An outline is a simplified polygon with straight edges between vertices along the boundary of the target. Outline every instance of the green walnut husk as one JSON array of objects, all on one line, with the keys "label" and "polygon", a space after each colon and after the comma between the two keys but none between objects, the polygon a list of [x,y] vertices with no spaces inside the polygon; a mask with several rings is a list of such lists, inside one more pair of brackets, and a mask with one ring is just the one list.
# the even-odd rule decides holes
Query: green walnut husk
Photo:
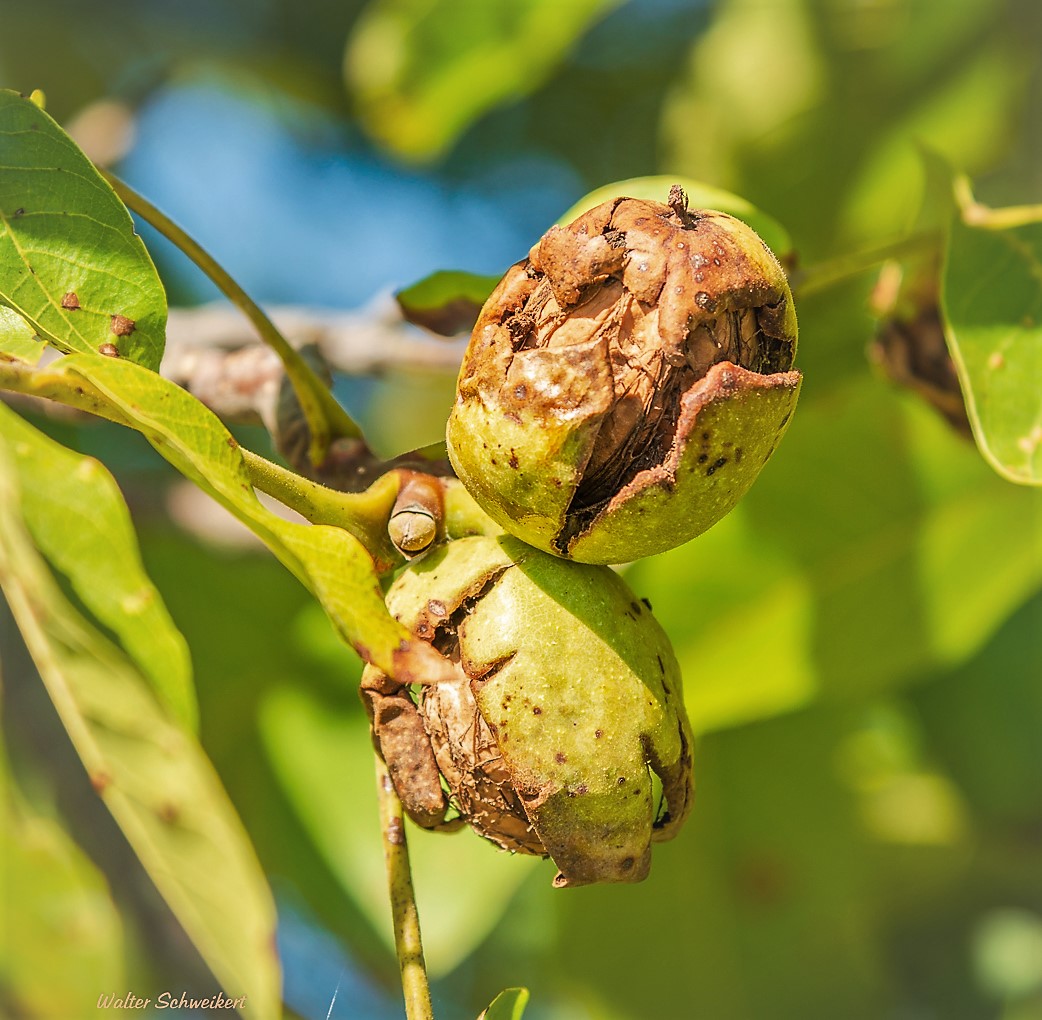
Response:
[{"label": "green walnut husk", "polygon": [[745,494],[784,434],[797,400],[801,378],[792,368],[798,331],[791,294],[782,267],[754,231],[736,218],[709,210],[688,211],[682,190],[673,188],[669,204],[620,197],[599,205],[564,227],[552,227],[524,260],[511,268],[485,304],[464,357],[447,432],[449,456],[456,473],[481,507],[507,531],[552,554],[590,563],[626,562],[680,545],[714,525]]},{"label": "green walnut husk", "polygon": [[611,569],[570,563],[541,552],[509,536],[465,538],[435,549],[408,567],[391,588],[386,603],[394,616],[456,663],[457,676],[451,681],[424,686],[414,702],[370,665],[362,682],[378,744],[407,813],[421,826],[439,829],[456,812],[482,835],[507,850],[550,856],[559,868],[555,886],[640,881],[649,873],[652,842],[672,838],[689,812],[693,790],[690,728],[683,705],[679,669],[669,641],[649,610]]}]

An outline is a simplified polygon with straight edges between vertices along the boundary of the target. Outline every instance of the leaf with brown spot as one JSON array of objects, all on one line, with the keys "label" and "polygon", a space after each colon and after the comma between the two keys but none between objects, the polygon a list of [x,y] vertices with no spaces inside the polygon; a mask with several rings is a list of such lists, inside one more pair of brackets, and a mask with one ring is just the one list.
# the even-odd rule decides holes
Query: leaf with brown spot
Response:
[{"label": "leaf with brown spot", "polygon": [[[0,202],[0,303],[13,309],[42,337],[64,352],[93,353],[114,334],[127,338],[121,353],[124,358],[158,371],[164,345],[167,309],[165,293],[153,264],[127,210],[98,171],[63,130],[31,100],[9,90],[0,90],[0,136],[3,140],[4,190]],[[86,306],[81,304],[79,294],[88,297]],[[104,310],[121,309],[116,317]]]}]

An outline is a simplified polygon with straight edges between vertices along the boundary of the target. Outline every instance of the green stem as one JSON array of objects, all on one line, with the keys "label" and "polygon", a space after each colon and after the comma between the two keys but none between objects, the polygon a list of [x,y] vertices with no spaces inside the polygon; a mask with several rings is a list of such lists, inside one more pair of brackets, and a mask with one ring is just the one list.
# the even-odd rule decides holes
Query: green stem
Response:
[{"label": "green stem", "polygon": [[402,562],[401,557],[394,548],[387,533],[387,524],[400,484],[397,472],[391,471],[383,475],[366,490],[356,493],[346,493],[332,489],[307,479],[244,448],[239,447],[255,488],[272,496],[314,524],[324,524],[343,528],[358,538],[374,558],[378,572],[383,573]]},{"label": "green stem", "polygon": [[967,226],[985,229],[1000,230],[1013,229],[1042,222],[1042,204],[1023,205],[994,208],[977,201],[974,196],[970,179],[964,173],[956,176],[953,185],[953,194],[962,220]]},{"label": "green stem", "polygon": [[[240,451],[254,487],[274,497],[313,523],[337,526],[353,534],[372,554],[377,572],[383,575],[402,563],[402,557],[394,547],[387,532],[387,523],[400,487],[399,472],[389,470],[361,493],[345,493],[317,484],[240,446]],[[81,377],[74,379],[0,356],[0,389],[45,399],[98,416],[139,431],[141,425],[127,417],[102,393]]]},{"label": "green stem", "polygon": [[384,761],[377,755],[376,769],[381,829],[391,906],[396,952],[399,963],[407,1020],[433,1020],[433,1015],[428,981],[423,954],[420,928],[407,847],[402,807]]},{"label": "green stem", "polygon": [[942,242],[941,231],[926,231],[909,235],[900,239],[822,262],[792,273],[791,284],[795,298],[803,298],[859,276],[889,260],[939,249]]},{"label": "green stem", "polygon": [[108,172],[101,172],[123,202],[177,246],[216,283],[220,289],[251,321],[263,340],[277,353],[284,366],[302,409],[310,431],[310,456],[313,464],[320,465],[324,460],[331,440],[337,438],[363,438],[362,432],[297,350],[291,346],[263,311],[238,284],[193,238],[126,183]]},{"label": "green stem", "polygon": [[1007,230],[1042,222],[1042,204],[992,208],[975,202],[962,209],[962,218],[964,223],[969,226],[995,230]]}]

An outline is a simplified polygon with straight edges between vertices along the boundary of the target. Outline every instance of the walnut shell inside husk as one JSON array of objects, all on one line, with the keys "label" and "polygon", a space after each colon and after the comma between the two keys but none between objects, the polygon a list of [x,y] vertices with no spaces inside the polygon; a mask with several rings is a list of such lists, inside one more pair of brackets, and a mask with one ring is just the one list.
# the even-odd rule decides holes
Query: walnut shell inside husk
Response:
[{"label": "walnut shell inside husk", "polygon": [[798,333],[791,294],[781,266],[753,230],[733,217],[709,210],[687,211],[683,193],[674,188],[668,204],[620,197],[594,208],[565,227],[552,227],[524,260],[509,270],[482,310],[463,361],[446,437],[452,466],[477,501],[503,528],[548,552],[585,562],[607,563],[633,560],[683,543],[721,519],[745,493],[784,434],[799,394],[800,374],[791,370]]},{"label": "walnut shell inside husk", "polygon": [[607,568],[571,563],[540,552],[509,536],[464,538],[434,550],[408,567],[387,594],[391,614],[458,664],[455,679],[423,687],[412,705],[414,731],[421,728],[428,739],[401,743],[393,726],[384,740],[378,707],[402,696],[381,673],[368,666],[362,683],[374,722],[374,735],[406,810],[419,825],[438,829],[452,810],[484,836],[507,850],[551,856],[559,868],[556,886],[639,881],[649,872],[652,842],[673,837],[689,811],[693,789],[690,729],[683,706],[679,668],[665,632],[619,576]]}]

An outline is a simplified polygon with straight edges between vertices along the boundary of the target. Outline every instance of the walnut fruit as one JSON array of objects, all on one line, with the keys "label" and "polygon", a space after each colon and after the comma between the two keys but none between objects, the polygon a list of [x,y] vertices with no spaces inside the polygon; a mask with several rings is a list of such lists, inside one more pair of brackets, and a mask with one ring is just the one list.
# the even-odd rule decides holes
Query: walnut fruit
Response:
[{"label": "walnut fruit", "polygon": [[603,203],[563,227],[553,227],[502,280],[482,310],[463,361],[447,433],[449,455],[456,473],[483,509],[507,531],[555,555],[595,564],[629,561],[679,545],[709,528],[730,510],[750,486],[784,434],[798,396],[801,378],[792,368],[798,328],[790,290],[777,259],[750,227],[725,213],[688,209],[682,189],[673,187],[668,204],[622,197]]},{"label": "walnut fruit", "polygon": [[648,875],[652,842],[672,838],[689,811],[692,795],[691,733],[683,705],[679,669],[669,641],[649,610],[610,568],[571,563],[537,550],[509,536],[477,537],[449,542],[411,563],[390,589],[386,603],[395,617],[457,664],[453,680],[422,686],[415,699],[370,665],[363,678],[363,693],[373,721],[374,738],[408,814],[424,828],[443,828],[451,808],[487,839],[508,850],[551,856],[559,869],[555,886],[637,881]]}]

